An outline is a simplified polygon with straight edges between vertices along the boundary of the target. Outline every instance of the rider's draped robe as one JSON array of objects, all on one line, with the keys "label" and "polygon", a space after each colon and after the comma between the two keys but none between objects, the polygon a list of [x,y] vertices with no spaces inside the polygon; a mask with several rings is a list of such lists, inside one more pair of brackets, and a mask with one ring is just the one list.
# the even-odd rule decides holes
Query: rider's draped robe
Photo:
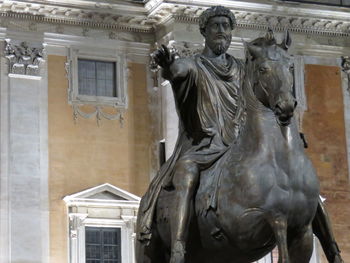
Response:
[{"label": "rider's draped robe", "polygon": [[138,240],[143,241],[149,241],[151,237],[151,228],[156,204],[159,194],[162,189],[171,190],[174,169],[178,160],[190,160],[197,164],[200,171],[210,168],[227,150],[229,145],[237,138],[241,122],[245,115],[242,97],[243,63],[229,55],[226,55],[227,65],[220,64],[202,55],[198,55],[190,59],[183,59],[183,63],[191,63],[190,69],[186,77],[180,80],[172,80],[171,75],[169,76],[172,86],[177,110],[179,117],[179,133],[176,145],[173,154],[162,167],[152,182],[141,202],[138,219]]}]

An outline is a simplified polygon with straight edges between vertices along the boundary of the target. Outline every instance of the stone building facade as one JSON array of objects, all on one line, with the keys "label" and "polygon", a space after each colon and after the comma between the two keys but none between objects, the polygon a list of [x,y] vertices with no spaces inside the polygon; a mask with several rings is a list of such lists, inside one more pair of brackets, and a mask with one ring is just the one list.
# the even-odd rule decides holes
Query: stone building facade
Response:
[{"label": "stone building facade", "polygon": [[[165,142],[166,157],[171,154],[177,135],[177,118],[169,84],[149,68],[149,54],[160,44],[172,46],[185,56],[200,52],[203,46],[203,39],[198,30],[198,16],[214,2],[203,0],[112,0],[92,1],[88,0],[26,1],[0,1],[0,151],[0,263],[56,263],[87,262],[87,242],[91,233],[105,233],[103,229],[112,230],[120,237],[122,262],[133,262],[133,230],[139,200],[159,167],[161,142]],[[345,262],[350,261],[350,196],[349,173],[350,147],[350,36],[349,7],[335,6],[275,0],[245,1],[220,0],[214,3],[228,7],[236,14],[237,22],[229,52],[237,57],[244,58],[243,40],[248,41],[263,35],[269,26],[281,40],[284,30],[289,30],[293,40],[290,52],[295,58],[295,92],[298,102],[298,116],[300,130],[305,134],[309,144],[308,152],[318,172],[321,182],[321,194],[325,197],[334,228]],[[79,87],[83,81],[89,86],[103,80],[105,88],[112,87],[113,95],[101,95]],[[83,74],[93,67],[96,77],[92,79]],[[326,262],[321,251],[315,261]]]}]

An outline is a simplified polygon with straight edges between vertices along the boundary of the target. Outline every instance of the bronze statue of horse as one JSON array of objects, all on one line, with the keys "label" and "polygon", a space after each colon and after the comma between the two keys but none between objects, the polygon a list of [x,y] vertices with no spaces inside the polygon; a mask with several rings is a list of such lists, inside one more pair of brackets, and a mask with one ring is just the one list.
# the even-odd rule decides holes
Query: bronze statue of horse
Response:
[{"label": "bronze statue of horse", "polygon": [[[293,117],[296,101],[292,95],[293,79],[291,59],[287,52],[289,39],[278,45],[274,36],[257,39],[246,44],[247,55],[246,68],[246,75],[243,86],[245,102],[246,119],[242,126],[240,135],[227,152],[209,169],[201,172],[200,181],[193,208],[185,263],[239,263],[252,262],[261,258],[272,250],[278,244],[279,263],[308,263],[311,257],[313,248],[313,239],[312,222],[318,205],[319,183],[312,164],[304,152],[303,142],[300,138],[296,122]],[[158,199],[154,222],[154,233],[150,244],[145,250],[142,259],[137,258],[137,262],[169,263],[171,235],[169,225],[173,223],[169,212],[177,208],[172,206],[174,191],[163,190]]]}]

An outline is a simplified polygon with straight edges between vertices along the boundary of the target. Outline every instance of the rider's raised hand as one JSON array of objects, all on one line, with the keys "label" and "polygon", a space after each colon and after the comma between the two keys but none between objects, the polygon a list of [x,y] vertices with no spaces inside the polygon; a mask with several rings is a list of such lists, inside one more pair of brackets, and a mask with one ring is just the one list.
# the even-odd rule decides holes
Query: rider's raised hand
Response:
[{"label": "rider's raised hand", "polygon": [[153,58],[156,63],[157,64],[161,67],[163,68],[167,68],[173,63],[174,59],[174,54],[171,54],[171,53],[168,48],[164,45],[161,45],[161,47],[155,51],[152,55]]}]

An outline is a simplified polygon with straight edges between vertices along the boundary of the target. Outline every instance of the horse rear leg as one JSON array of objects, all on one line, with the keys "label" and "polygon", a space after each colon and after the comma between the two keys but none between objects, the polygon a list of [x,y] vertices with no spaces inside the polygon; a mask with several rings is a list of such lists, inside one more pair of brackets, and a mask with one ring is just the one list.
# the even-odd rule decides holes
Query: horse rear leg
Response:
[{"label": "horse rear leg", "polygon": [[273,230],[274,234],[277,244],[279,256],[278,263],[290,263],[288,252],[287,239],[287,222],[285,218],[281,216],[282,217],[271,217],[268,221]]},{"label": "horse rear leg", "polygon": [[293,233],[295,232],[288,233],[288,249],[290,260],[291,263],[309,263],[310,260],[312,255],[313,249],[313,232],[311,226],[308,226],[305,230],[298,233]]}]

